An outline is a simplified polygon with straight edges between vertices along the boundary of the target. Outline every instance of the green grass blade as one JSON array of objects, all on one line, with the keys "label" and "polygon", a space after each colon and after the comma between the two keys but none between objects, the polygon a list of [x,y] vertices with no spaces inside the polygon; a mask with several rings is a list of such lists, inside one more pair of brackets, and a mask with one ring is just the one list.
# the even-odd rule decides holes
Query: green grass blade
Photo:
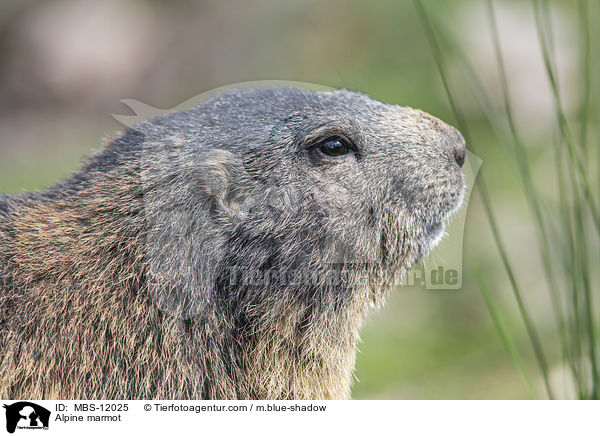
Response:
[{"label": "green grass blade", "polygon": [[[478,179],[479,191],[483,201],[485,211],[492,230],[493,237],[500,254],[505,269],[509,278],[521,316],[524,322],[537,361],[541,371],[549,398],[554,398],[548,375],[548,364],[536,329],[526,309],[504,246],[499,234],[482,173]],[[428,15],[420,0],[413,0],[422,23],[433,53],[434,58],[452,109],[456,118],[458,126],[467,142],[472,148],[476,145],[471,141],[467,124],[453,97],[448,81],[443,62],[443,57]]]},{"label": "green grass blade", "polygon": [[545,68],[549,81],[552,92],[553,100],[560,133],[567,147],[570,159],[572,160],[576,168],[575,179],[581,188],[586,200],[586,204],[595,223],[596,230],[600,235],[600,215],[597,208],[595,198],[592,193],[583,160],[579,149],[575,147],[561,99],[556,75],[551,58],[547,35],[545,30],[549,25],[544,18],[544,3],[539,0],[532,0],[534,8],[534,14],[536,22],[536,28],[541,49]]},{"label": "green grass blade", "polygon": [[478,270],[478,279],[481,292],[485,300],[497,331],[516,368],[519,372],[532,398],[537,399],[538,397],[534,387],[508,329],[502,319],[498,310],[495,305],[490,292],[483,278],[483,275]]},{"label": "green grass blade", "polygon": [[[518,133],[514,118],[509,89],[504,62],[500,46],[499,34],[492,0],[488,0],[487,9],[495,55],[497,61],[503,96],[504,110],[513,144],[513,150],[516,156],[516,161],[529,205],[537,224],[536,228],[538,232],[538,245],[542,259],[542,262],[560,336],[563,359],[567,361],[567,347],[566,330],[563,311],[557,286],[557,282],[551,260],[550,243],[540,203],[540,196],[536,191],[528,164],[529,161],[525,147]],[[486,92],[480,84],[478,93],[486,97]],[[494,124],[491,112],[488,116],[491,124]],[[479,83],[477,76],[473,74],[475,80],[470,83]]]}]

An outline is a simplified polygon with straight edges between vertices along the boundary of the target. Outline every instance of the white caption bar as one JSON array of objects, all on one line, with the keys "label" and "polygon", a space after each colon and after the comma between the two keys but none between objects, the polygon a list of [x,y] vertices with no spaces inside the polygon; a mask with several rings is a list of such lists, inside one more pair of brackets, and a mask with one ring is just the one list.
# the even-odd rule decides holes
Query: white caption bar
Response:
[{"label": "white caption bar", "polygon": [[88,435],[92,434],[127,435],[135,434],[162,435],[185,433],[204,434],[252,434],[271,435],[316,433],[321,434],[408,434],[480,435],[585,434],[597,427],[597,403],[568,401],[305,401],[25,401],[0,400],[5,407],[0,410],[0,434],[31,435]]}]

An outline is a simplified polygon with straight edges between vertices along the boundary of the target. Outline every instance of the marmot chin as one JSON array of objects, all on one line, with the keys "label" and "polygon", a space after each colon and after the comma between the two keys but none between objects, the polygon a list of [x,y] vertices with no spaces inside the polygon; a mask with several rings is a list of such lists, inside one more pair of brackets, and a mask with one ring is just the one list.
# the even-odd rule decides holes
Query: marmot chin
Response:
[{"label": "marmot chin", "polygon": [[359,330],[369,309],[381,302],[399,275],[428,253],[440,238],[445,221],[462,202],[464,183],[461,167],[465,157],[465,141],[457,130],[419,110],[380,103],[362,94],[345,90],[312,92],[291,88],[233,90],[219,94],[188,110],[158,116],[128,130],[94,155],[72,176],[43,192],[0,196],[0,398],[75,399],[336,399],[349,398]]}]

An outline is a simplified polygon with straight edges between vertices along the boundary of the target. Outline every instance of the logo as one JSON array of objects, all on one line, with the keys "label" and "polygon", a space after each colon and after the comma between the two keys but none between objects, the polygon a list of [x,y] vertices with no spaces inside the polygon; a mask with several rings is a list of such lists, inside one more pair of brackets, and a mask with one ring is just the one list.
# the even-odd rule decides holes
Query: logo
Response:
[{"label": "logo", "polygon": [[14,433],[16,429],[48,429],[50,415],[50,411],[34,403],[22,401],[23,402],[17,402],[10,405],[2,405],[6,410],[6,428],[9,433]]}]

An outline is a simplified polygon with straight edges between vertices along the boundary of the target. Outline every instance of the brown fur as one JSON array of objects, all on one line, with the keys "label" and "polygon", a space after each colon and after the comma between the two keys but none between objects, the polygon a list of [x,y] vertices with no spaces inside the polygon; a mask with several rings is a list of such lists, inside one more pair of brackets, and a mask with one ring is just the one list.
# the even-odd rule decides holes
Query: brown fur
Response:
[{"label": "brown fur", "polygon": [[[235,355],[236,344],[224,344],[224,333],[235,327],[217,313],[195,320],[181,320],[163,313],[142,294],[135,292],[143,273],[143,252],[136,228],[143,205],[136,195],[141,188],[136,177],[123,172],[102,177],[74,197],[56,198],[46,202],[34,195],[11,201],[10,231],[0,231],[3,256],[11,258],[5,273],[17,282],[10,287],[18,292],[8,295],[6,287],[0,288],[0,318],[3,323],[20,324],[17,328],[0,328],[0,343],[4,344],[0,366],[0,398],[88,399],[118,398],[123,392],[127,398],[312,399],[348,398],[359,327],[366,304],[357,300],[355,311],[339,315],[338,319],[322,319],[310,325],[310,331],[299,332],[297,326],[310,307],[279,308],[286,315],[275,325],[276,329],[253,336],[256,343],[247,357]],[[228,373],[228,365],[222,361],[246,359],[243,373]],[[335,343],[348,335],[338,329],[354,332],[345,343]],[[196,344],[211,344],[208,350]],[[212,374],[200,372],[208,367]],[[218,355],[228,350],[231,355]]]}]

